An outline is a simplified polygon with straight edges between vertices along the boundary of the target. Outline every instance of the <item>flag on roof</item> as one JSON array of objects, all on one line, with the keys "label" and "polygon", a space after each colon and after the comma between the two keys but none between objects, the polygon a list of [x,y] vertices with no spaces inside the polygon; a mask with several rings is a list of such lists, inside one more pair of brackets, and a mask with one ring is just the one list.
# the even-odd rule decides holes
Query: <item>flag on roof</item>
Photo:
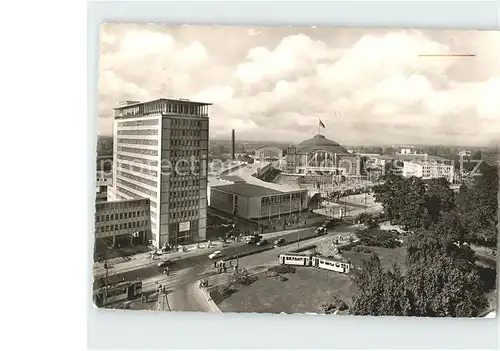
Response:
[{"label": "flag on roof", "polygon": [[320,119],[319,121],[319,126],[323,128],[326,128],[324,124]]}]

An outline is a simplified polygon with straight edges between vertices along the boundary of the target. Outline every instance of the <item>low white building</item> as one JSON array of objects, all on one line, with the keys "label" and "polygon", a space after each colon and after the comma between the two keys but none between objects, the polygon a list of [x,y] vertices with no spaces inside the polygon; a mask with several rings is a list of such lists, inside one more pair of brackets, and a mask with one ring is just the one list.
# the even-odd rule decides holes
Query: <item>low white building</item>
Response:
[{"label": "low white building", "polygon": [[454,177],[454,165],[434,160],[414,160],[412,161],[404,161],[402,173],[403,177],[411,177],[413,176],[425,179],[445,178],[451,183],[453,183]]}]

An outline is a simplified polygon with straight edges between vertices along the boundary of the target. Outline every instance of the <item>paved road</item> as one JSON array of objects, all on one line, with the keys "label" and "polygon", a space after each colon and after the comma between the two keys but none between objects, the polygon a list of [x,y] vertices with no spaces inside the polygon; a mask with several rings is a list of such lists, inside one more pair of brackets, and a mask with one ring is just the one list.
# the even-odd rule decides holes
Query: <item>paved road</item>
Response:
[{"label": "paved road", "polygon": [[[217,276],[213,267],[213,261],[209,260],[207,256],[196,256],[176,261],[171,267],[169,276],[162,274],[162,269],[157,267],[149,267],[138,270],[117,275],[109,278],[109,281],[130,280],[140,278],[143,282],[143,290],[147,293],[154,293],[157,281],[169,290],[168,297],[169,304],[172,311],[207,311],[208,307],[206,302],[199,291],[198,286],[199,279],[204,278],[211,280],[210,276]],[[297,243],[291,244],[267,251],[250,255],[239,259],[239,265],[248,269],[252,269],[277,264],[277,255],[282,252],[294,251],[297,247]],[[317,244],[323,241],[331,241],[333,237],[340,233],[353,232],[357,228],[353,226],[349,227],[348,226],[336,227],[336,233],[332,232],[324,236],[317,237],[301,240],[300,246],[304,247],[308,245]],[[256,246],[243,244],[241,247],[245,248]],[[292,233],[295,240],[297,233]]]},{"label": "paved road", "polygon": [[[172,260],[173,264],[169,267],[172,274],[177,271],[189,267],[196,269],[205,266],[211,265],[213,261],[208,258],[208,254],[217,250],[223,251],[225,258],[243,255],[256,251],[260,248],[253,244],[239,243],[234,243],[233,246],[220,249],[215,248],[204,250],[202,255],[193,255],[189,257],[184,257]],[[115,274],[110,270],[107,282],[112,283],[124,280],[126,281],[138,279],[143,280],[160,275],[164,269],[157,267],[157,263],[162,261],[158,260],[149,263],[145,266],[137,268],[131,267],[129,271]],[[304,229],[284,231],[285,234],[276,233],[272,233],[262,236],[269,239],[267,246],[272,246],[274,240],[283,238],[287,242],[299,238],[301,242],[316,236],[314,227]],[[343,223],[329,230],[330,234],[353,231],[348,229],[352,225]],[[102,276],[94,281],[94,288],[98,288],[104,285],[105,280]]]},{"label": "paved road", "polygon": [[[231,272],[220,275],[216,275],[211,265],[203,267],[197,275],[194,269],[191,274],[185,275],[182,281],[178,280],[175,282],[165,282],[167,289],[174,289],[168,296],[169,302],[172,311],[210,311],[209,307],[202,296],[198,287],[199,279],[203,278],[208,279],[210,285],[215,285],[224,281]],[[289,252],[297,249],[297,244],[293,243],[285,246],[247,256],[239,259],[239,266],[251,270],[258,270],[278,264],[278,255],[283,252]],[[301,246],[318,245],[322,243],[331,241],[335,234],[332,234],[326,236],[316,237],[305,240],[301,243]],[[347,228],[347,231],[354,231],[357,227]]]}]

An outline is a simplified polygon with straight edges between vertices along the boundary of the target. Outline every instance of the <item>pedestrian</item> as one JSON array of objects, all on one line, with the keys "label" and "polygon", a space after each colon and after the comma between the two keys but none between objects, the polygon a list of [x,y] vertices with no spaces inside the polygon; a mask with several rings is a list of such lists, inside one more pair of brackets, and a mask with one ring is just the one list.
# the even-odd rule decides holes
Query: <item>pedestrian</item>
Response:
[{"label": "pedestrian", "polygon": [[224,264],[223,268],[225,274],[227,269],[225,265]]},{"label": "pedestrian", "polygon": [[214,268],[217,268],[217,261],[214,261]]}]

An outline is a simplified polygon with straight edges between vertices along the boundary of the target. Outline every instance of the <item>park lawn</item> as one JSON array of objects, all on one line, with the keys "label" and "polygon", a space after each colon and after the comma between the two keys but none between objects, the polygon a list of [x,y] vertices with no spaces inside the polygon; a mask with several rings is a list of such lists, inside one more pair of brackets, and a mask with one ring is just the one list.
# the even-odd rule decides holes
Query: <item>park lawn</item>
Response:
[{"label": "park lawn", "polygon": [[350,278],[346,275],[325,270],[321,270],[310,267],[297,267],[296,272],[283,275],[289,280],[282,282],[278,279],[266,277],[264,273],[257,276],[258,280],[248,286],[243,287],[238,291],[221,301],[213,297],[223,312],[290,313],[320,313],[319,304],[325,301],[330,297],[335,295],[349,305],[352,303],[351,286]]},{"label": "park lawn", "polygon": [[[406,269],[406,247],[402,246],[394,249],[378,247],[369,247],[379,258],[383,268],[387,270],[391,270],[394,264],[398,264],[403,273]],[[343,256],[350,259],[354,265],[359,265],[362,259],[368,259],[370,255],[365,253],[350,251],[342,251]]]}]

